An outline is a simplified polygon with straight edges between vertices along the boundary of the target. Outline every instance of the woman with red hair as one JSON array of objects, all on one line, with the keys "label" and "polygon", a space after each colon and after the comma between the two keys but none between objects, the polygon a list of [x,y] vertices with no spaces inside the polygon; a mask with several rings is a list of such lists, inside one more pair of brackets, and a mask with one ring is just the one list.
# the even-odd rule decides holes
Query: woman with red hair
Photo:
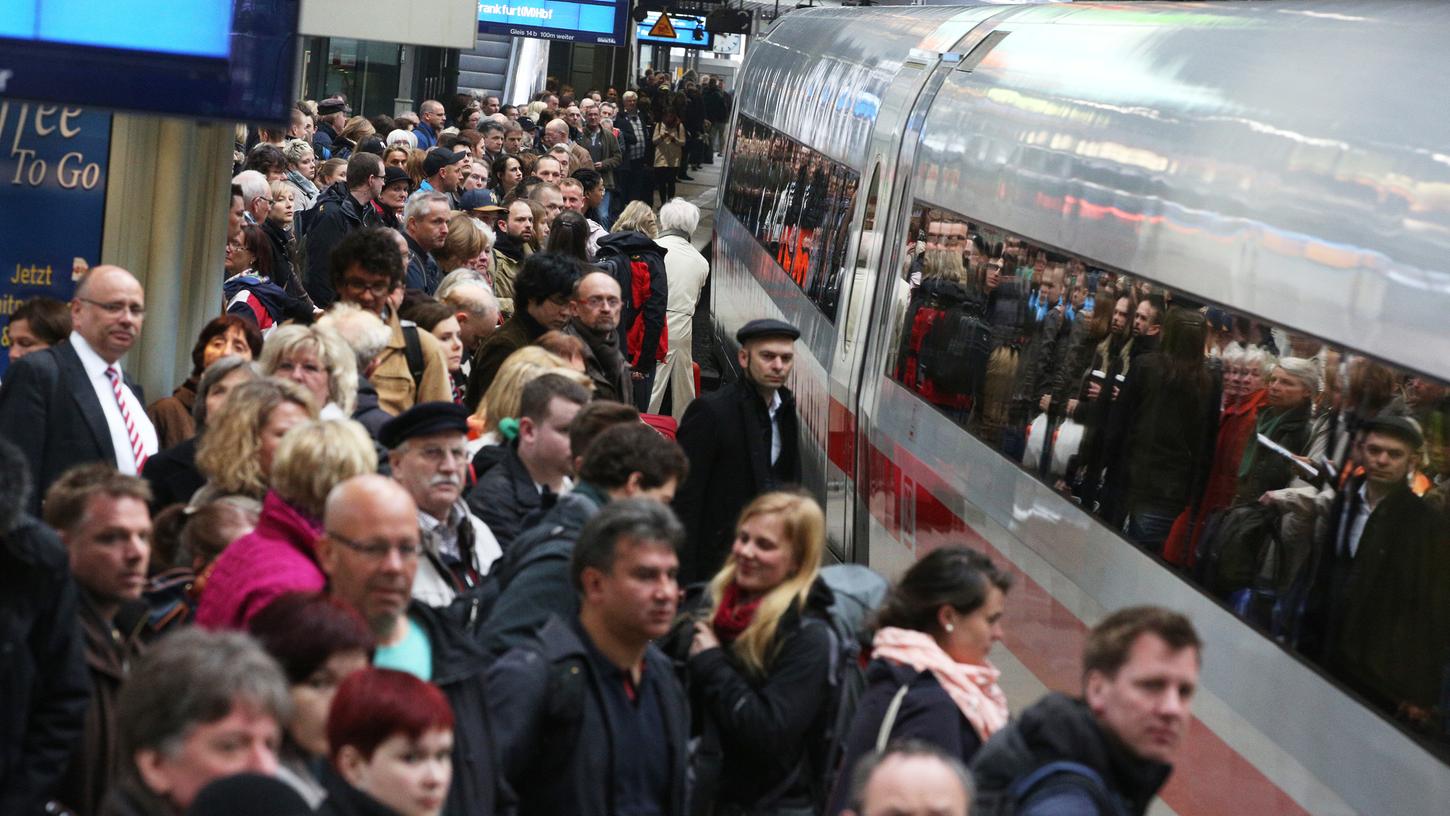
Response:
[{"label": "woman with red hair", "polygon": [[443,810],[452,776],[454,713],[440,689],[410,674],[388,669],[371,668],[354,672],[341,683],[333,699],[327,723],[327,737],[332,771],[324,775],[329,797],[318,812],[338,816],[436,816]]}]

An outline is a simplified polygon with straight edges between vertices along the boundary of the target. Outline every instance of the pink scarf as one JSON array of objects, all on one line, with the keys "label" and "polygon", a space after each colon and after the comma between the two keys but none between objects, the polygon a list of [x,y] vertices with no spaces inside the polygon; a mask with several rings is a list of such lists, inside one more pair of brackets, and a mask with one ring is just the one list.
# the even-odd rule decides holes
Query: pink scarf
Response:
[{"label": "pink scarf", "polygon": [[873,656],[910,666],[919,671],[930,671],[983,741],[1007,724],[1009,716],[1007,700],[997,683],[1000,672],[988,662],[984,667],[954,661],[929,635],[919,631],[888,627],[878,631],[873,641]]}]

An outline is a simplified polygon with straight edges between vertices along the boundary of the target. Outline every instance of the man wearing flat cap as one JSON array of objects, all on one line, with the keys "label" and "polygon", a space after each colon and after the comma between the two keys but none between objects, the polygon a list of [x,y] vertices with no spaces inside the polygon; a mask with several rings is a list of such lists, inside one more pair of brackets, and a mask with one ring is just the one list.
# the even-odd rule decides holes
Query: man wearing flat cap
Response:
[{"label": "man wearing flat cap", "polygon": [[479,605],[482,579],[502,551],[489,526],[470,512],[462,494],[470,458],[467,451],[467,410],[449,402],[425,402],[413,406],[382,426],[378,441],[389,450],[388,459],[393,479],[405,488],[417,505],[422,551],[412,589],[413,600],[438,609],[470,633],[481,620]]},{"label": "man wearing flat cap", "polygon": [[420,189],[436,191],[448,196],[450,209],[459,209],[456,205],[456,194],[461,186],[460,166],[467,154],[440,147],[428,151],[423,164],[425,179],[420,185]]},{"label": "man wearing flat cap", "polygon": [[330,97],[319,102],[317,106],[317,126],[313,136],[313,148],[320,162],[332,157],[333,144],[351,111],[342,97]]},{"label": "man wearing flat cap", "polygon": [[1415,421],[1401,416],[1380,416],[1362,423],[1356,452],[1363,471],[1349,478],[1336,494],[1328,516],[1328,536],[1320,545],[1304,633],[1321,637],[1320,657],[1329,670],[1354,689],[1414,726],[1429,727],[1439,697],[1445,668],[1450,664],[1450,563],[1441,516],[1411,489],[1411,479],[1420,461],[1423,436]]},{"label": "man wearing flat cap", "polygon": [[794,397],[784,385],[791,372],[799,330],[785,321],[758,318],[745,324],[736,334],[741,378],[689,404],[676,435],[690,462],[687,480],[677,494],[673,506],[687,528],[687,545],[680,555],[681,584],[706,580],[718,570],[730,548],[738,514],[756,495],[796,484],[802,478]]}]

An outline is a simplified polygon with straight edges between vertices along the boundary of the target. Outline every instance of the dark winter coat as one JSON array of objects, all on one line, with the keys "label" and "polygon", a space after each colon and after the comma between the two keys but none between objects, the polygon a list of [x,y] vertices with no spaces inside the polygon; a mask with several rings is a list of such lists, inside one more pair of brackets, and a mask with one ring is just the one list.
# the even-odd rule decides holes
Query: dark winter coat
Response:
[{"label": "dark winter coat", "polygon": [[526,312],[524,304],[520,303],[516,312],[485,340],[478,350],[472,363],[466,390],[465,405],[471,410],[476,408],[505,360],[515,351],[533,343],[549,330]]},{"label": "dark winter coat", "polygon": [[364,426],[372,438],[376,440],[383,424],[394,417],[380,407],[379,396],[376,388],[367,377],[359,375],[356,401],[352,418]]},{"label": "dark winter coat", "polygon": [[[711,801],[745,807],[817,807],[813,784],[822,772],[824,731],[829,710],[829,685],[834,643],[825,624],[808,624],[803,617],[824,621],[834,599],[828,586],[818,580],[810,592],[805,610],[792,606],[779,622],[771,658],[765,677],[753,677],[728,646],[708,650],[687,659],[687,673],[697,732],[705,733],[709,741],[717,740],[722,754],[719,781]],[[700,611],[708,616],[708,606]]]},{"label": "dark winter coat", "polygon": [[[545,498],[536,487],[532,477],[519,457],[516,441],[497,446],[488,446],[480,450],[475,459],[475,469],[479,473],[478,480],[466,497],[470,511],[489,526],[505,555],[523,528],[524,520],[541,508]],[[486,454],[491,458],[496,455],[494,447],[503,452],[496,463],[486,469],[476,466]]]},{"label": "dark winter coat", "polygon": [[983,743],[977,732],[961,713],[960,709],[930,671],[918,671],[912,667],[876,658],[867,666],[866,687],[859,701],[845,744],[843,762],[830,806],[826,813],[834,816],[849,806],[850,780],[857,760],[873,751],[891,701],[903,685],[908,687],[889,733],[889,740],[920,739],[969,764]]},{"label": "dark winter coat", "polygon": [[1020,816],[1058,816],[1069,813],[1078,816],[1142,816],[1172,771],[1171,766],[1134,757],[1104,731],[1083,702],[1059,693],[1050,693],[997,733],[978,752],[971,766],[978,789],[978,811],[986,798],[1004,791],[1016,780],[1051,762],[1065,760],[1085,765],[1099,774],[1112,801],[1107,809],[1096,804],[1082,776],[1062,772],[1049,777],[1032,790],[1016,812]]},{"label": "dark winter coat", "polygon": [[329,259],[332,250],[349,232],[380,224],[376,211],[370,204],[359,204],[348,190],[345,182],[337,182],[324,190],[311,210],[306,211],[307,217],[300,225],[302,239],[305,245],[306,270],[303,284],[316,307],[325,309],[337,300],[337,295],[331,284]]},{"label": "dark winter coat", "polygon": [[[1240,476],[1237,481],[1236,502],[1256,502],[1265,492],[1286,487],[1298,472],[1287,459],[1259,444],[1255,434],[1250,434],[1241,453],[1244,458],[1252,456],[1251,471],[1245,476]],[[1307,402],[1292,409],[1275,424],[1268,435],[1274,442],[1299,455],[1307,455],[1312,428],[1311,405]],[[1274,418],[1266,415],[1277,410],[1266,407],[1260,409],[1255,424],[1260,427]]]},{"label": "dark winter coat", "polygon": [[420,290],[431,296],[437,288],[443,276],[434,257],[417,243],[412,236],[405,232],[404,236],[410,249],[410,256],[405,275],[405,288]]},{"label": "dark winter coat", "polygon": [[10,531],[0,533],[0,651],[6,658],[0,661],[0,813],[32,816],[39,814],[65,769],[81,736],[89,700],[89,685],[78,613],[78,592],[67,568],[67,556],[55,533],[32,517],[21,515]]},{"label": "dark winter coat", "polygon": [[753,385],[742,379],[692,401],[683,416],[676,439],[687,455],[690,467],[687,479],[676,494],[673,506],[687,530],[687,545],[681,553],[681,583],[705,581],[721,567],[734,535],[734,526],[740,512],[756,495],[798,483],[802,477],[795,400],[788,389],[780,389],[781,403],[777,415],[782,451],[773,469],[769,460],[769,416],[767,406]]},{"label": "dark winter coat", "polygon": [[[1334,673],[1364,695],[1392,709],[1405,702],[1427,709],[1439,704],[1444,672],[1450,664],[1450,557],[1443,518],[1404,485],[1383,498],[1367,519],[1354,557],[1339,553],[1345,504],[1357,509],[1363,477],[1356,477],[1338,493],[1330,511],[1328,538],[1320,543],[1310,568],[1315,571],[1313,610],[1323,622],[1323,656]],[[1316,650],[1312,639],[1300,645],[1312,652]]]},{"label": "dark winter coat", "polygon": [[1197,386],[1169,382],[1170,361],[1164,354],[1154,352],[1136,360],[1112,410],[1105,458],[1115,470],[1123,462],[1127,470],[1110,476],[1110,480],[1124,479],[1127,511],[1176,514],[1202,495],[1213,458],[1221,399],[1219,381],[1206,367],[1201,372]]},{"label": "dark winter coat", "polygon": [[139,629],[145,621],[145,604],[135,603],[114,621],[104,620],[83,590],[79,609],[90,681],[90,704],[87,710],[83,742],[58,790],[60,799],[80,816],[88,816],[99,813],[104,795],[121,770],[123,758],[119,755],[115,719],[117,697],[131,661],[140,655]]},{"label": "dark winter coat", "polygon": [[152,509],[153,513],[173,504],[189,502],[192,497],[207,481],[195,464],[199,436],[194,436],[172,448],[168,448],[147,459],[142,474],[152,488]]},{"label": "dark winter coat", "polygon": [[317,809],[317,816],[398,816],[397,812],[366,793],[352,786],[333,769],[330,764],[325,764],[320,779],[327,793],[327,797]]},{"label": "dark winter coat", "polygon": [[[508,757],[507,777],[519,796],[518,816],[606,816],[615,812],[616,762],[609,711],[603,700],[603,683],[613,680],[600,676],[576,623],[552,617],[533,640],[501,657],[489,670],[489,703],[503,755]],[[669,659],[651,645],[644,657],[644,672],[662,687],[661,712],[667,734],[670,787],[665,816],[686,816],[688,707],[685,695],[674,678]],[[574,694],[559,693],[559,675],[582,676],[582,688]],[[581,710],[565,714],[558,709],[580,703]],[[567,696],[566,706],[558,705]]]},{"label": "dark winter coat", "polygon": [[433,665],[431,682],[440,688],[448,698],[454,717],[453,777],[444,811],[447,816],[498,813],[511,797],[503,780],[503,758],[508,756],[497,739],[488,700],[489,696],[485,671],[487,660],[475,641],[460,628],[449,623],[444,612],[413,600],[407,615],[424,630],[431,647]]},{"label": "dark winter coat", "polygon": [[579,601],[570,576],[570,567],[574,545],[582,528],[608,500],[608,495],[582,482],[565,495],[532,526],[517,537],[491,569],[500,587],[500,593],[481,631],[484,650],[496,657],[528,642],[553,615],[568,620],[578,615]]}]

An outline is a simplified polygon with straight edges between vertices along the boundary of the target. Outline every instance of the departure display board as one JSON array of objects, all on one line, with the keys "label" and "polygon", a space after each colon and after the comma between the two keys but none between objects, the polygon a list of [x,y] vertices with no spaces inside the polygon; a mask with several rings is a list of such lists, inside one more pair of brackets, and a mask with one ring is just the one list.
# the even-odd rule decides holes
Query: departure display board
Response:
[{"label": "departure display board", "polygon": [[287,118],[296,60],[295,41],[300,0],[0,0],[0,93],[10,98],[172,114],[198,118],[281,122]]},{"label": "departure display board", "polygon": [[626,45],[629,2],[622,0],[612,2],[567,2],[560,0],[479,0],[479,32],[544,39],[616,46]]}]

